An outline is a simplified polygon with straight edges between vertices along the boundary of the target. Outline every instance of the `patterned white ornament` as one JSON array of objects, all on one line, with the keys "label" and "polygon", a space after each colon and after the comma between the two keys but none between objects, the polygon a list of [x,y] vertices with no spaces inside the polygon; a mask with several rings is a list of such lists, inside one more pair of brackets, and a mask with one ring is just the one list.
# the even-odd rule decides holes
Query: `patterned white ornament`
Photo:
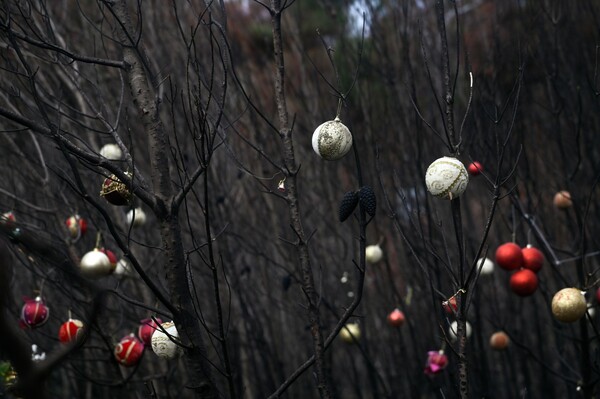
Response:
[{"label": "patterned white ornament", "polygon": [[335,120],[325,122],[317,127],[314,132],[312,138],[312,147],[317,154],[324,159],[330,161],[338,160],[348,153],[352,145],[352,136],[348,128],[336,117]]},{"label": "patterned white ornament", "polygon": [[171,337],[166,334],[159,328],[156,329],[152,335],[151,344],[153,352],[160,357],[169,358],[174,358],[180,355],[182,351],[182,348],[170,339],[177,341],[180,339],[174,322],[171,321],[161,324],[162,327]]},{"label": "patterned white ornament", "polygon": [[382,258],[383,257],[383,253],[382,248],[378,245],[368,245],[365,250],[366,262],[371,264],[379,262]]},{"label": "patterned white ornament", "polygon": [[459,196],[465,191],[469,180],[469,176],[465,167],[460,161],[452,157],[442,157],[433,162],[427,169],[425,179],[427,188],[430,193],[437,197],[450,200]]},{"label": "patterned white ornament", "polygon": [[107,144],[102,147],[100,151],[100,155],[110,160],[119,160],[121,159],[123,155],[121,150],[119,146],[115,144]]},{"label": "patterned white ornament", "polygon": [[488,258],[481,258],[477,261],[477,265],[478,271],[480,267],[481,268],[480,273],[482,275],[488,275],[494,272],[494,265],[493,261]]}]

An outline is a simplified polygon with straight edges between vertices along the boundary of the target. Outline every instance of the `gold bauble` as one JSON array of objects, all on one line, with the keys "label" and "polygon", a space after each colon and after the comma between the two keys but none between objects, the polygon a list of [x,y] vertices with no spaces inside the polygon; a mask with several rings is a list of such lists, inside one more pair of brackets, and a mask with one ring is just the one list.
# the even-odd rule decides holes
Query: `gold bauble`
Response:
[{"label": "gold bauble", "polygon": [[358,323],[347,323],[340,331],[339,335],[342,340],[347,343],[354,343],[359,341],[361,336],[361,332],[360,327]]},{"label": "gold bauble", "polygon": [[561,322],[570,323],[575,322],[585,315],[587,308],[587,304],[584,296],[581,290],[574,288],[564,288],[555,294],[552,300],[552,312],[555,318]]}]

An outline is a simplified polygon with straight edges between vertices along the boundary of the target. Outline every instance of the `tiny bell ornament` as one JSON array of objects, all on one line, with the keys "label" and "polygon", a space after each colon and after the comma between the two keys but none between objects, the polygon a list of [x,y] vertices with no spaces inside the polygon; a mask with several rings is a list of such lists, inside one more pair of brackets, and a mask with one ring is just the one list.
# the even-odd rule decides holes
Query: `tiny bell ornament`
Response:
[{"label": "tiny bell ornament", "polygon": [[84,325],[82,321],[77,319],[73,319],[69,317],[69,319],[61,325],[58,334],[58,338],[61,343],[69,343],[75,341],[79,336]]},{"label": "tiny bell ornament", "polygon": [[[448,331],[448,333],[452,341],[456,341],[458,338],[458,323],[457,321],[453,321],[450,325]],[[465,326],[466,334],[466,338],[470,338],[472,334],[472,329],[471,325],[467,320],[466,323],[466,328]]]},{"label": "tiny bell ornament", "polygon": [[516,243],[508,242],[498,247],[496,251],[496,262],[498,266],[506,270],[515,270],[521,268],[523,264],[523,257],[522,250]]},{"label": "tiny bell ornament", "polygon": [[466,168],[458,159],[451,157],[443,157],[434,161],[427,169],[425,179],[427,190],[433,195],[439,198],[451,200],[458,197],[466,190],[469,180],[468,174]]},{"label": "tiny bell ornament", "polygon": [[403,312],[397,308],[388,314],[387,319],[388,324],[393,327],[401,327],[405,322],[405,316]]},{"label": "tiny bell ornament", "polygon": [[[162,330],[159,326],[154,332],[151,338],[151,346],[153,351],[157,356],[171,359],[179,356],[182,352],[182,347],[172,341],[179,341],[179,334],[173,321],[172,321],[161,324]],[[167,335],[163,330],[166,331]]]},{"label": "tiny bell ornament", "polygon": [[[141,320],[140,325],[138,329],[137,335],[140,340],[146,345],[150,346],[152,338],[153,333],[158,329],[157,324],[153,319],[149,318]],[[158,324],[162,324],[162,320],[156,317]]]},{"label": "tiny bell ornament", "polygon": [[583,292],[576,288],[564,288],[556,293],[553,298],[551,307],[553,315],[556,319],[562,322],[569,323],[575,322],[583,317],[587,310],[587,304]]},{"label": "tiny bell ornament", "polygon": [[532,271],[528,269],[521,269],[513,274],[510,279],[510,287],[513,292],[520,296],[529,296],[533,294],[536,290],[538,286],[538,279],[536,274]]},{"label": "tiny bell ornament", "polygon": [[543,265],[544,260],[544,256],[541,251],[531,245],[526,245],[528,246],[522,249],[523,263],[523,268],[528,269],[536,273],[540,271]]},{"label": "tiny bell ornament", "polygon": [[334,120],[325,122],[316,128],[312,136],[312,146],[315,153],[325,160],[334,161],[340,159],[348,153],[352,145],[353,139],[349,130],[340,120],[338,116]]},{"label": "tiny bell ornament", "polygon": [[34,299],[24,297],[25,304],[23,306],[21,311],[20,324],[22,328],[36,328],[41,326],[47,322],[49,317],[49,308],[45,304],[41,296],[38,296]]},{"label": "tiny bell ornament", "polygon": [[494,269],[494,263],[491,259],[487,258],[480,258],[477,262],[477,271],[478,269],[480,271],[480,275],[488,275],[493,273]]},{"label": "tiny bell ornament", "polygon": [[110,160],[119,160],[121,159],[123,155],[122,151],[118,145],[114,144],[107,144],[102,147],[100,151],[100,155]]},{"label": "tiny bell ornament", "polygon": [[345,342],[351,344],[359,341],[361,337],[361,333],[360,324],[351,322],[346,324],[340,331],[339,334],[340,339]]},{"label": "tiny bell ornament", "polygon": [[427,356],[426,364],[424,370],[424,374],[431,376],[439,373],[443,371],[447,367],[448,363],[448,358],[445,354],[443,349],[437,351],[428,351]]},{"label": "tiny bell ornament", "polygon": [[372,264],[379,262],[382,259],[383,255],[383,251],[379,244],[374,244],[376,245],[371,245],[367,246],[365,250],[365,254],[366,262]]},{"label": "tiny bell ornament", "polygon": [[502,350],[506,349],[509,345],[510,343],[510,339],[506,333],[502,331],[498,331],[491,335],[489,343],[491,348],[495,350]]},{"label": "tiny bell ornament", "polygon": [[[125,184],[118,179],[114,174],[104,180],[100,193],[108,202],[114,205],[121,206],[128,205],[132,197],[131,193]],[[129,177],[131,177],[131,173],[127,172],[125,174]]]},{"label": "tiny bell ornament", "polygon": [[87,221],[79,215],[75,214],[66,219],[65,223],[72,239],[77,240],[87,232]]},{"label": "tiny bell ornament", "polygon": [[128,211],[126,218],[127,216],[127,224],[128,226],[139,227],[143,226],[146,222],[147,217],[146,214],[141,207],[139,207]]},{"label": "tiny bell ornament", "polygon": [[470,163],[467,168],[468,172],[471,176],[478,176],[483,171],[483,167],[481,163],[476,161]]},{"label": "tiny bell ornament", "polygon": [[114,351],[114,356],[117,361],[122,365],[128,367],[135,366],[139,361],[143,353],[144,349],[144,344],[135,337],[133,333],[129,335],[122,338],[119,343],[115,346]]},{"label": "tiny bell ornament", "polygon": [[556,193],[553,199],[553,203],[556,208],[564,210],[570,208],[573,204],[571,194],[567,191],[563,190]]},{"label": "tiny bell ornament", "polygon": [[97,278],[109,275],[113,270],[109,257],[103,252],[100,249],[96,248],[91,251],[86,253],[82,258],[80,262],[80,270],[83,275],[90,278]]}]

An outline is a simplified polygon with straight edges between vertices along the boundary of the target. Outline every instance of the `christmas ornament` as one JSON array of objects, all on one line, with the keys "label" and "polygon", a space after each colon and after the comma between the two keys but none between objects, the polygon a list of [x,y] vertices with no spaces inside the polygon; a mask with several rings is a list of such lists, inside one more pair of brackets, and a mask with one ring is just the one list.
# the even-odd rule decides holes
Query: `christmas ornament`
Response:
[{"label": "christmas ornament", "polygon": [[553,298],[551,307],[554,317],[561,322],[570,323],[578,320],[585,315],[587,308],[587,304],[583,292],[575,288],[564,288],[556,293]]},{"label": "christmas ornament", "polygon": [[137,339],[134,335],[135,334],[131,334],[121,339],[119,343],[115,346],[114,353],[115,359],[122,365],[128,367],[135,366],[139,361],[142,355],[144,350],[144,346],[142,342]]},{"label": "christmas ornament", "polygon": [[354,191],[345,193],[340,203],[338,212],[339,216],[339,221],[344,222],[353,212],[357,205],[359,200],[359,195]]},{"label": "christmas ornament", "polygon": [[[454,321],[450,324],[449,328],[448,333],[452,341],[456,341],[458,337],[458,321]],[[472,333],[472,328],[469,322],[467,320],[466,323],[466,328],[465,326],[466,334],[466,338],[470,337]]]},{"label": "christmas ornament", "polygon": [[44,352],[38,351],[39,348],[38,347],[36,344],[32,344],[31,347],[32,353],[31,360],[35,362],[37,362],[45,360],[46,356],[46,353]]},{"label": "christmas ornament", "polygon": [[339,336],[341,340],[347,343],[354,343],[359,341],[361,336],[361,332],[359,324],[350,322],[345,325],[339,332]]},{"label": "christmas ornament", "polygon": [[554,206],[559,209],[565,209],[570,208],[573,204],[571,196],[569,192],[564,190],[556,193],[553,200]]},{"label": "christmas ornament", "polygon": [[92,278],[96,278],[108,275],[112,272],[113,269],[109,257],[105,253],[98,249],[94,249],[94,250],[87,253],[83,256],[80,262],[80,268],[81,272],[84,276]]},{"label": "christmas ornament", "polygon": [[364,208],[365,211],[369,216],[374,217],[376,212],[376,197],[371,187],[367,186],[360,187],[359,196],[359,200],[361,208]]},{"label": "christmas ornament", "polygon": [[[137,335],[142,342],[146,345],[151,345],[152,336],[157,328],[157,324],[152,318],[142,319],[139,327]],[[156,318],[158,324],[162,324],[162,319]]]},{"label": "christmas ornament", "polygon": [[326,160],[331,161],[338,160],[348,153],[352,145],[352,136],[349,130],[345,125],[341,123],[340,119],[337,117],[332,121],[326,122],[318,126],[314,132],[312,138],[312,146],[314,151],[321,157]]},{"label": "christmas ornament", "polygon": [[167,358],[173,358],[181,354],[182,348],[173,341],[179,342],[179,334],[173,321],[161,324],[162,328],[168,333],[168,335],[159,328],[157,328],[152,335],[151,342],[152,349],[157,356]]},{"label": "christmas ornament", "polygon": [[492,260],[488,258],[480,258],[477,262],[477,267],[479,271],[480,269],[480,275],[488,275],[494,272],[494,264]]},{"label": "christmas ornament", "polygon": [[21,311],[20,324],[23,327],[35,328],[41,326],[47,322],[49,317],[49,308],[45,304],[43,300],[39,295],[35,299],[31,299],[26,297],[23,298],[25,302],[23,306]]},{"label": "christmas ornament", "polygon": [[544,256],[541,251],[530,245],[526,245],[528,246],[522,249],[523,261],[523,268],[528,269],[536,273],[541,269],[544,261]]},{"label": "christmas ornament", "polygon": [[100,155],[110,160],[119,160],[121,159],[123,155],[121,150],[119,146],[115,144],[107,144],[102,147],[100,151]]},{"label": "christmas ornament", "polygon": [[600,287],[598,287],[596,291],[596,298],[597,302],[599,302],[600,304]]},{"label": "christmas ornament", "polygon": [[387,319],[388,324],[392,326],[393,327],[398,327],[402,326],[405,322],[405,316],[403,312],[397,308],[388,314]]},{"label": "christmas ornament", "polygon": [[80,216],[76,214],[69,217],[65,222],[70,234],[72,239],[76,240],[82,236],[87,232],[87,224],[86,220],[80,217]]},{"label": "christmas ornament", "polygon": [[523,257],[521,248],[517,245],[513,243],[509,242],[502,245],[497,248],[496,253],[496,262],[498,266],[506,270],[515,270],[521,268],[523,263]]},{"label": "christmas ornament", "polygon": [[471,176],[476,176],[480,174],[483,170],[483,166],[479,162],[475,161],[471,163],[470,163],[467,168],[468,172]]},{"label": "christmas ornament", "polygon": [[491,347],[492,348],[496,350],[503,350],[507,348],[510,342],[510,339],[506,333],[502,331],[498,331],[493,334],[492,335],[489,342]]},{"label": "christmas ornament", "polygon": [[461,195],[466,189],[469,179],[468,174],[463,164],[455,158],[451,157],[442,157],[433,162],[427,169],[425,178],[427,189],[431,194],[437,197],[451,200]]},{"label": "christmas ornament", "polygon": [[379,262],[382,258],[383,256],[383,252],[381,247],[377,244],[373,245],[370,245],[366,247],[365,252],[366,262],[372,264]]},{"label": "christmas ornament", "polygon": [[595,309],[593,305],[589,304],[587,304],[587,312],[590,318],[594,317],[595,313]]},{"label": "christmas ornament", "polygon": [[[101,190],[100,195],[104,197],[108,202],[114,205],[121,206],[128,205],[131,199],[131,193],[125,184],[122,182],[114,174],[104,180]],[[130,173],[126,172],[127,176],[131,177]]]},{"label": "christmas ornament", "polygon": [[146,222],[147,217],[145,213],[141,207],[139,207],[134,210],[133,209],[127,212],[127,221],[128,225],[133,225],[133,227],[138,227],[143,226]]},{"label": "christmas ornament", "polygon": [[58,337],[60,342],[64,343],[68,343],[76,340],[80,334],[81,330],[83,327],[83,322],[79,320],[70,318],[62,324],[59,330]]},{"label": "christmas ornament", "polygon": [[114,271],[114,274],[121,275],[131,275],[132,273],[132,268],[130,264],[125,258],[121,258],[117,263],[116,267]]},{"label": "christmas ornament", "polygon": [[100,252],[104,253],[108,258],[110,263],[111,269],[109,273],[113,273],[116,269],[118,261],[118,259],[114,252],[105,248],[100,248]]},{"label": "christmas ornament", "polygon": [[443,301],[442,304],[443,307],[446,312],[447,313],[452,315],[453,314],[458,310],[458,305],[457,300],[455,296],[454,296],[445,301]]},{"label": "christmas ornament", "polygon": [[434,375],[439,373],[448,366],[448,358],[445,354],[443,350],[437,351],[428,351],[426,365],[424,371],[425,375]]},{"label": "christmas ornament", "polygon": [[535,273],[528,269],[521,269],[513,274],[510,279],[510,287],[512,291],[521,296],[528,296],[534,293],[538,286],[538,279]]},{"label": "christmas ornament", "polygon": [[14,213],[11,211],[10,211],[3,213],[0,217],[0,224],[1,224],[8,227],[13,227],[16,221],[16,217]]}]

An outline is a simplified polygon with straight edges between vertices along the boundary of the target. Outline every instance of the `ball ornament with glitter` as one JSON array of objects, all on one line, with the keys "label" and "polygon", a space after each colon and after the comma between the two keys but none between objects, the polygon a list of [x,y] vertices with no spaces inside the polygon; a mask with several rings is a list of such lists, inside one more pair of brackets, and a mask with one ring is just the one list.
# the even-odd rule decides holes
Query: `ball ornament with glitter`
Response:
[{"label": "ball ornament with glitter", "polygon": [[433,195],[439,198],[451,200],[458,197],[466,190],[469,180],[469,176],[465,167],[458,159],[451,157],[443,157],[434,161],[427,169],[425,179],[427,190]]},{"label": "ball ornament with glitter", "polygon": [[312,146],[315,152],[322,158],[329,161],[334,161],[339,159],[346,155],[352,146],[352,135],[348,128],[336,117],[334,120],[328,121],[318,126],[315,130],[312,137]]},{"label": "ball ornament with glitter", "polygon": [[582,291],[576,288],[564,288],[556,293],[553,298],[551,306],[554,317],[561,322],[570,323],[574,322],[582,318],[585,314],[587,310],[587,304]]}]

